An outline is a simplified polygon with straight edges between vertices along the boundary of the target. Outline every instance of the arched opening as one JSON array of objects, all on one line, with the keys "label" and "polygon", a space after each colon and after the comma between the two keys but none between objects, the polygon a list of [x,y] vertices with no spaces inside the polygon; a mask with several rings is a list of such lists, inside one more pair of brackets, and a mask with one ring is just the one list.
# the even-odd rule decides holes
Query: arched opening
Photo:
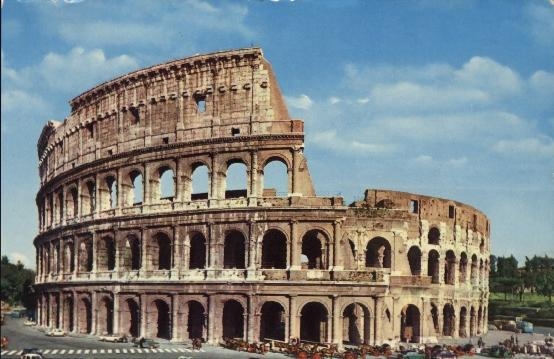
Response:
[{"label": "arched opening", "polygon": [[234,300],[229,300],[224,304],[222,321],[223,329],[223,337],[242,339],[244,339],[244,310],[241,304]]},{"label": "arched opening", "polygon": [[129,176],[132,186],[129,193],[130,198],[128,202],[129,205],[138,205],[142,204],[143,200],[143,178],[142,174],[138,171],[132,171]]},{"label": "arched opening", "polygon": [[99,307],[98,314],[97,333],[102,335],[109,334],[113,334],[113,314],[114,316],[113,310],[114,308],[112,299],[108,297],[105,297],[101,299]]},{"label": "arched opening", "polygon": [[93,213],[95,209],[96,195],[96,187],[94,181],[87,181],[82,188],[81,195],[81,210],[83,215],[89,215]]},{"label": "arched opening", "polygon": [[247,186],[248,183],[247,178],[247,168],[245,164],[241,162],[234,162],[229,162],[226,174],[225,187],[225,198],[234,198],[247,197],[248,193]]},{"label": "arched opening", "polygon": [[437,306],[433,303],[431,303],[431,313],[433,324],[433,326],[435,333],[439,333],[439,311]]},{"label": "arched opening", "polygon": [[446,251],[446,255],[444,267],[444,283],[450,285],[454,285],[455,280],[456,264],[456,258],[454,252],[451,250]]},{"label": "arched opening", "polygon": [[327,238],[323,232],[316,230],[309,230],[304,236],[302,240],[302,253],[307,259],[307,269],[326,269],[327,267],[326,255],[325,251],[327,242]]},{"label": "arched opening", "polygon": [[92,306],[90,300],[87,298],[81,298],[78,314],[78,325],[80,333],[85,334],[90,334],[92,329]]},{"label": "arched opening", "polygon": [[287,265],[287,248],[286,237],[282,232],[278,230],[273,229],[266,232],[263,238],[262,249],[262,268],[272,268],[285,269]]},{"label": "arched opening", "polygon": [[479,264],[479,279],[478,283],[480,286],[483,282],[484,274],[484,264],[483,259],[480,259]]},{"label": "arched opening", "polygon": [[92,245],[90,240],[87,239],[80,242],[79,251],[79,268],[81,272],[91,272],[92,270],[93,257],[92,254]]},{"label": "arched opening", "polygon": [[65,256],[65,272],[72,273],[75,269],[74,248],[74,243],[72,242],[67,242],[65,245],[64,258]]},{"label": "arched opening", "polygon": [[78,214],[78,192],[76,187],[73,187],[68,191],[66,201],[67,214],[67,218],[73,218],[77,216]]},{"label": "arched opening", "polygon": [[154,245],[152,249],[152,268],[160,270],[167,270],[171,269],[172,257],[171,240],[166,234],[162,233],[158,233],[154,238]]},{"label": "arched opening", "polygon": [[428,244],[437,245],[440,243],[440,232],[438,228],[434,227],[433,227],[429,229],[428,236]]},{"label": "arched opening", "polygon": [[385,239],[381,237],[377,237],[370,240],[367,245],[366,250],[366,267],[381,268],[391,268],[391,248],[389,242]]},{"label": "arched opening", "polygon": [[130,234],[125,242],[124,254],[123,263],[125,269],[130,270],[136,270],[140,269],[141,265],[141,255],[140,240],[134,236]]},{"label": "arched opening", "polygon": [[117,199],[118,195],[117,190],[117,182],[115,177],[110,176],[106,178],[106,183],[108,190],[109,209],[115,209],[117,206]]},{"label": "arched opening", "polygon": [[60,272],[61,261],[60,248],[60,242],[58,241],[57,240],[54,244],[54,258],[53,258],[55,274]]},{"label": "arched opening", "polygon": [[476,285],[477,283],[477,278],[478,264],[478,260],[476,255],[474,254],[472,257],[471,269],[471,273],[470,276],[472,285]]},{"label": "arched opening", "polygon": [[321,343],[327,341],[327,329],[328,314],[327,310],[323,304],[316,302],[312,302],[305,304],[301,311],[300,336],[301,340]]},{"label": "arched opening", "polygon": [[485,250],[485,240],[482,238],[480,241],[479,249],[481,254],[483,254]]},{"label": "arched opening", "polygon": [[420,338],[420,312],[417,306],[410,304],[402,308],[401,317],[401,331],[400,335],[403,342],[419,342]]},{"label": "arched opening", "polygon": [[413,246],[409,249],[408,254],[408,260],[410,268],[411,274],[414,276],[419,276],[421,273],[421,258],[422,254],[420,249],[416,246]]},{"label": "arched opening", "polygon": [[123,316],[121,325],[127,332],[131,337],[139,337],[140,327],[140,307],[134,299],[128,298],[126,301],[126,313],[123,313],[122,318]]},{"label": "arched opening", "polygon": [[467,337],[466,327],[467,315],[467,311],[466,307],[461,307],[460,310],[460,314],[459,333],[459,337]]},{"label": "arched opening", "polygon": [[224,268],[232,268],[245,269],[245,239],[241,232],[235,231],[231,231],[227,233],[225,238],[224,253]]},{"label": "arched opening", "polygon": [[455,327],[455,312],[453,306],[450,304],[445,304],[443,310],[443,336],[453,336]]},{"label": "arched opening", "polygon": [[277,196],[282,197],[288,195],[288,176],[287,167],[285,163],[280,159],[270,159],[266,164],[263,169],[261,178],[263,191],[263,197],[273,197]]},{"label": "arched opening", "polygon": [[73,332],[74,330],[74,304],[73,297],[70,295],[65,297],[64,304],[64,322],[63,326],[64,330],[68,331],[69,332]]},{"label": "arched opening", "polygon": [[468,260],[467,256],[465,252],[462,252],[461,255],[459,265],[459,283],[465,283],[467,280],[467,270]]},{"label": "arched opening", "polygon": [[427,275],[432,277],[431,282],[431,283],[436,284],[440,283],[439,282],[439,253],[435,250],[431,250],[430,252],[429,250],[428,261],[428,270]]},{"label": "arched opening", "polygon": [[353,241],[349,239],[348,240],[348,248],[346,251],[344,259],[345,259],[344,264],[344,268],[347,269],[357,269],[358,265],[357,264],[357,250],[355,245]]},{"label": "arched opening", "polygon": [[285,311],[281,304],[272,301],[264,303],[261,309],[260,336],[259,340],[262,341],[271,339],[285,341]]},{"label": "arched opening", "polygon": [[368,344],[370,339],[370,315],[368,309],[364,306],[358,303],[353,303],[348,305],[343,312],[343,343],[346,344],[353,345]]},{"label": "arched opening", "polygon": [[60,190],[57,197],[57,204],[58,208],[57,219],[58,222],[61,222],[64,217],[64,199],[63,192]]},{"label": "arched opening", "polygon": [[201,269],[205,268],[206,262],[206,242],[204,236],[200,233],[195,233],[190,240],[190,256],[189,269]]},{"label": "arched opening", "polygon": [[188,338],[191,339],[203,338],[203,334],[205,319],[205,312],[204,308],[200,302],[194,301],[188,301],[188,307],[189,311],[188,312],[187,324],[188,330]]},{"label": "arched opening", "polygon": [[97,256],[98,270],[101,271],[109,270],[114,270],[115,266],[115,255],[116,257],[115,243],[114,239],[110,236],[104,236],[98,243]]},{"label": "arched opening", "polygon": [[475,308],[472,306],[470,310],[470,334],[471,336],[475,336],[477,334],[476,331],[476,323],[477,325],[476,313]]},{"label": "arched opening", "polygon": [[168,304],[164,301],[160,299],[156,299],[153,304],[155,305],[156,311],[155,313],[156,317],[153,323],[155,323],[156,327],[156,337],[164,339],[171,339],[171,330],[170,325],[171,327],[170,316],[170,310]]},{"label": "arched opening", "polygon": [[161,200],[165,199],[166,200],[173,200],[175,193],[175,180],[174,173],[172,169],[168,167],[163,167],[159,169],[159,195],[160,193],[159,199]]},{"label": "arched opening", "polygon": [[191,178],[191,200],[203,200],[208,199],[209,191],[209,171],[207,166],[199,163],[193,166],[193,170]]}]

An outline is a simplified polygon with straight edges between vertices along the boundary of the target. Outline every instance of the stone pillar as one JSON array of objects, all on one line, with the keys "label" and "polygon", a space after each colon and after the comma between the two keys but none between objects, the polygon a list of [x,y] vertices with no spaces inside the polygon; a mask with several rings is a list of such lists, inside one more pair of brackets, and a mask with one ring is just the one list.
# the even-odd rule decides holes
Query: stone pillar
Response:
[{"label": "stone pillar", "polygon": [[92,214],[93,218],[98,218],[100,210],[103,204],[102,203],[102,199],[100,195],[100,177],[98,173],[95,174],[94,197],[94,210]]},{"label": "stone pillar", "polygon": [[147,310],[147,302],[146,304],[147,299],[146,294],[140,294],[140,336],[145,337],[147,336],[147,328],[148,322],[147,315],[148,317]]},{"label": "stone pillar", "polygon": [[148,252],[147,240],[146,238],[147,232],[146,228],[141,228],[141,243],[140,241],[141,247],[141,266],[139,272],[139,274],[142,278],[146,274],[149,269],[148,266]]},{"label": "stone pillar", "polygon": [[[190,266],[190,234],[188,233],[187,232],[183,241],[182,248],[181,266],[184,271],[185,271],[189,270]],[[206,238],[206,243],[208,243],[208,241]],[[208,261],[205,262],[208,263]]]},{"label": "stone pillar", "polygon": [[98,310],[97,299],[97,295],[96,291],[92,291],[91,300],[91,332],[93,335],[98,334],[97,331],[97,322]]},{"label": "stone pillar", "polygon": [[177,226],[175,224],[173,227],[172,225],[173,237],[172,264],[171,266],[172,272],[176,273],[180,273],[182,260],[181,257],[182,253],[181,247],[182,249],[182,246],[180,238],[180,234]]},{"label": "stone pillar", "polygon": [[97,271],[97,245],[97,236],[98,238],[96,231],[93,231],[91,232],[92,236],[91,242],[92,248],[92,272],[94,275]]},{"label": "stone pillar", "polygon": [[152,202],[151,198],[152,196],[151,192],[150,175],[150,169],[147,163],[143,163],[143,174],[144,172],[143,179],[143,212],[148,211],[147,207],[146,206],[150,205]]},{"label": "stone pillar", "polygon": [[174,342],[180,341],[181,337],[179,330],[180,327],[179,322],[178,305],[179,299],[177,294],[173,294],[172,296],[171,294],[171,319],[172,323],[171,330],[172,330],[171,337],[171,341]]},{"label": "stone pillar", "polygon": [[341,246],[340,241],[341,243],[342,237],[342,220],[337,220],[333,222],[333,226],[334,234],[333,232],[334,248],[334,255],[333,262],[334,270],[344,270],[343,261],[343,257],[344,253],[340,250]]},{"label": "stone pillar", "polygon": [[211,160],[211,164],[209,174],[209,192],[208,196],[209,202],[211,205],[214,200],[220,199],[220,195],[218,190],[220,180],[218,175],[219,173],[219,166],[217,162],[217,152],[210,153]]},{"label": "stone pillar", "polygon": [[290,236],[291,240],[291,251],[290,264],[291,262],[290,270],[300,270],[301,268],[300,258],[301,254],[301,240],[298,236],[298,221],[292,220],[294,221],[290,221],[291,232]]},{"label": "stone pillar", "polygon": [[69,309],[73,312],[73,324],[72,322],[73,328],[73,332],[75,333],[79,333],[78,326],[78,317],[79,313],[78,311],[79,303],[75,291],[72,291],[71,296],[72,294],[73,303],[73,307]]},{"label": "stone pillar", "polygon": [[113,294],[113,334],[117,336],[120,332],[120,319],[121,315],[120,310],[120,297],[118,292],[114,291]]},{"label": "stone pillar", "polygon": [[116,173],[116,179],[117,201],[115,210],[115,214],[120,216],[122,212],[122,208],[125,207],[126,203],[125,204],[126,197],[127,196],[123,194],[123,186],[122,182],[123,177],[121,168],[117,168]]},{"label": "stone pillar", "polygon": [[374,340],[373,344],[376,345],[380,344],[382,341],[382,334],[383,312],[383,297],[374,297],[374,306],[375,310],[374,317]]},{"label": "stone pillar", "polygon": [[64,329],[62,330],[67,331],[68,328],[65,327],[65,309],[64,305],[65,301],[64,294],[63,292],[59,292],[58,295],[58,323],[58,327]]},{"label": "stone pillar", "polygon": [[252,220],[251,220],[247,223],[249,223],[249,227],[248,250],[248,261],[247,268],[250,270],[255,270],[256,250],[257,245],[256,230],[256,221]]},{"label": "stone pillar", "polygon": [[175,164],[175,171],[174,175],[175,179],[175,184],[174,203],[178,203],[183,201],[183,177],[181,173],[182,171],[182,159],[176,159],[174,160]]},{"label": "stone pillar", "polygon": [[292,151],[292,195],[300,195],[299,190],[300,186],[299,169],[301,159],[299,154],[300,148],[293,148]]},{"label": "stone pillar", "polygon": [[207,342],[213,344],[217,343],[217,338],[215,332],[216,323],[214,322],[218,319],[216,319],[216,301],[214,295],[209,295],[208,298],[208,325]]},{"label": "stone pillar", "polygon": [[[333,295],[332,300],[332,325],[333,329],[332,332],[332,336],[328,340],[328,342],[332,342],[336,344],[340,347],[342,347],[343,338],[342,335],[342,313],[340,313],[340,299],[337,295]],[[363,331],[361,334],[363,335]]]},{"label": "stone pillar", "polygon": [[299,326],[300,324],[298,312],[298,302],[297,304],[298,298],[294,295],[289,295],[289,309],[290,307],[289,314],[289,339],[293,337],[300,338],[300,330]]},{"label": "stone pillar", "polygon": [[249,204],[255,206],[257,205],[255,198],[261,197],[261,192],[264,188],[260,189],[258,185],[260,182],[258,176],[259,176],[258,163],[258,155],[257,151],[251,151],[250,156],[251,154],[251,162],[249,170],[249,174],[250,174],[248,183],[250,182],[248,187],[250,192],[247,196],[255,199]]},{"label": "stone pillar", "polygon": [[246,340],[249,342],[254,342],[258,341],[259,334],[259,330],[257,330],[257,324],[259,324],[259,320],[258,316],[255,311],[256,301],[256,297],[251,294],[249,294],[247,298],[247,312],[248,314],[246,322],[246,328],[245,332],[246,336]]}]

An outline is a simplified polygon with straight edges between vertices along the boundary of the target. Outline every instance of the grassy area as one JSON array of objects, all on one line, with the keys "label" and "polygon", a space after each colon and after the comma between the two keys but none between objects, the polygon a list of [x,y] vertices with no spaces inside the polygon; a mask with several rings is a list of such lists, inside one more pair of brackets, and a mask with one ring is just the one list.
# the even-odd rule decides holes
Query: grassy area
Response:
[{"label": "grassy area", "polygon": [[[502,293],[492,293],[491,291],[489,299],[489,314],[492,318],[497,315],[516,316],[523,316],[529,318],[554,318],[554,303],[550,303],[548,297],[539,295],[534,293],[525,293],[523,296],[521,302],[519,295],[508,295],[505,300],[505,295]],[[530,311],[526,308],[536,308],[536,311]]]}]

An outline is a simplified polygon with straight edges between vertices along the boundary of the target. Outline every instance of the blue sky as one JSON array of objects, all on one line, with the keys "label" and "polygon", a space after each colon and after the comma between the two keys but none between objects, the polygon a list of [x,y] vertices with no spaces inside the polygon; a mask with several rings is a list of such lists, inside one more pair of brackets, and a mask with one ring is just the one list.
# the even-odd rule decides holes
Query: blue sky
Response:
[{"label": "blue sky", "polygon": [[322,195],[342,194],[348,202],[362,197],[365,188],[393,189],[450,198],[472,205],[486,213],[491,221],[493,254],[502,255],[514,254],[521,262],[526,255],[543,254],[554,256],[554,4],[548,0],[359,1],[353,0],[240,1],[42,0],[4,0],[2,5],[1,172],[1,253],[34,267],[33,239],[37,232],[37,213],[34,200],[38,185],[36,142],[47,119],[63,119],[69,115],[68,100],[98,83],[139,68],[199,53],[260,45],[276,73],[292,117],[305,119],[306,153],[316,190]]}]

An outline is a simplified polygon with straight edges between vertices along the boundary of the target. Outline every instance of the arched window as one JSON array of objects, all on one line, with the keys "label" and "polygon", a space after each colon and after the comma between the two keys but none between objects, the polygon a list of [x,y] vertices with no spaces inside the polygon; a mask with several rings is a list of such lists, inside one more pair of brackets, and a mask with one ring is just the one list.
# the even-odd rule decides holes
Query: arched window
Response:
[{"label": "arched window", "polygon": [[432,250],[429,252],[428,259],[428,270],[427,275],[432,277],[431,283],[435,284],[439,284],[439,254],[436,250]]},{"label": "arched window", "polygon": [[262,196],[264,197],[287,196],[289,191],[287,167],[285,163],[280,159],[270,159],[266,164],[263,170],[261,178],[263,191]]},{"label": "arched window", "polygon": [[455,312],[453,306],[450,304],[445,304],[444,308],[443,309],[443,335],[446,336],[451,336],[454,334],[455,324]]},{"label": "arched window", "polygon": [[133,171],[130,175],[130,180],[132,185],[130,193],[130,205],[138,205],[142,204],[143,200],[143,177],[141,173],[137,171]]},{"label": "arched window", "polygon": [[303,236],[302,243],[302,253],[307,259],[307,269],[327,269],[326,250],[328,240],[324,233],[318,230],[310,230]]},{"label": "arched window", "polygon": [[262,268],[277,268],[282,269],[286,268],[287,264],[287,248],[286,239],[285,235],[281,232],[277,230],[269,230],[264,236],[262,246]]},{"label": "arched window", "polygon": [[232,231],[227,234],[225,238],[224,253],[224,268],[232,268],[245,269],[245,239],[241,232],[236,231]]},{"label": "arched window", "polygon": [[459,264],[459,282],[464,284],[467,280],[467,270],[468,260],[467,256],[465,252],[462,252]]},{"label": "arched window", "polygon": [[415,276],[420,275],[421,273],[421,258],[422,254],[420,249],[416,246],[413,246],[409,249],[408,254],[408,259],[410,267],[411,274]]},{"label": "arched window", "polygon": [[126,310],[123,310],[121,314],[121,324],[124,331],[122,332],[132,337],[139,337],[140,327],[140,307],[134,299],[128,298],[126,301]]},{"label": "arched window", "polygon": [[159,171],[160,180],[159,184],[160,186],[159,191],[160,195],[160,199],[168,199],[172,200],[175,195],[175,181],[174,174],[172,169],[168,167],[162,167]]},{"label": "arched window", "polygon": [[300,332],[300,340],[304,340],[319,343],[327,341],[328,317],[327,309],[321,303],[315,302],[309,302],[301,309]]},{"label": "arched window", "polygon": [[97,330],[100,334],[107,335],[113,334],[113,325],[114,307],[113,300],[108,297],[104,297],[100,302],[98,313]]},{"label": "arched window", "polygon": [[77,216],[78,214],[78,196],[77,189],[76,187],[72,187],[68,192],[66,203],[67,213],[67,217],[69,218],[73,218]]},{"label": "arched window", "polygon": [[412,304],[409,304],[402,309],[401,316],[401,330],[400,337],[403,342],[418,342],[420,339],[420,312],[418,307]]},{"label": "arched window", "polygon": [[170,310],[169,306],[164,300],[159,299],[154,301],[152,307],[156,309],[152,313],[155,318],[151,318],[151,323],[156,326],[156,337],[164,339],[171,339],[171,333],[170,324],[171,326]]},{"label": "arched window", "polygon": [[115,255],[116,257],[115,248],[115,243],[114,239],[110,236],[104,236],[98,243],[97,255],[98,265],[98,269],[102,271],[105,270],[113,270],[115,267]]},{"label": "arched window", "polygon": [[193,300],[188,302],[188,315],[187,322],[188,334],[188,338],[191,339],[203,338],[204,331],[205,313],[204,308],[201,303]]},{"label": "arched window", "polygon": [[223,311],[222,321],[223,329],[223,336],[230,338],[244,339],[244,309],[240,303],[234,300],[229,300],[224,304]]},{"label": "arched window", "polygon": [[241,162],[230,161],[227,168],[225,186],[225,198],[234,198],[247,197],[248,193],[247,186],[247,169],[245,164]]},{"label": "arched window", "polygon": [[190,242],[190,256],[189,269],[201,269],[205,268],[206,262],[206,242],[204,236],[200,233],[196,233],[191,237]]},{"label": "arched window", "polygon": [[118,196],[117,189],[117,182],[115,178],[110,176],[107,180],[107,185],[109,189],[109,194],[110,206],[109,208],[113,209],[117,207],[117,200]]},{"label": "arched window", "polygon": [[366,267],[383,268],[391,268],[391,248],[389,242],[385,239],[381,237],[377,237],[370,240],[367,245],[366,252]]},{"label": "arched window", "polygon": [[193,170],[191,178],[192,181],[191,186],[191,200],[201,200],[208,199],[209,193],[209,173],[208,168],[205,164],[198,163],[193,166]]},{"label": "arched window", "polygon": [[440,242],[440,232],[438,228],[434,227],[433,227],[429,229],[428,238],[428,243],[434,245],[438,245]]},{"label": "arched window", "polygon": [[171,242],[170,238],[166,235],[162,233],[158,233],[154,238],[154,245],[152,249],[152,268],[160,270],[167,270],[171,269],[172,255]]},{"label": "arched window", "polygon": [[87,181],[82,189],[81,194],[81,210],[83,215],[88,215],[93,213],[95,209],[96,198],[96,187],[94,181]]},{"label": "arched window", "polygon": [[452,250],[448,250],[446,254],[444,272],[444,282],[445,284],[454,285],[455,280],[456,264],[456,258],[454,253]]},{"label": "arched window", "polygon": [[348,305],[343,312],[343,333],[348,333],[344,338],[344,344],[356,345],[368,344],[370,339],[370,315],[368,310],[364,305],[357,303],[353,303]]},{"label": "arched window", "polygon": [[285,315],[285,311],[282,305],[273,301],[268,301],[262,306],[260,324],[260,341],[269,340],[277,340],[284,341],[285,337],[285,324],[286,320]]},{"label": "arched window", "polygon": [[136,270],[140,269],[141,265],[141,255],[140,240],[134,236],[130,234],[125,242],[124,255],[123,261],[124,269],[129,270]]}]

